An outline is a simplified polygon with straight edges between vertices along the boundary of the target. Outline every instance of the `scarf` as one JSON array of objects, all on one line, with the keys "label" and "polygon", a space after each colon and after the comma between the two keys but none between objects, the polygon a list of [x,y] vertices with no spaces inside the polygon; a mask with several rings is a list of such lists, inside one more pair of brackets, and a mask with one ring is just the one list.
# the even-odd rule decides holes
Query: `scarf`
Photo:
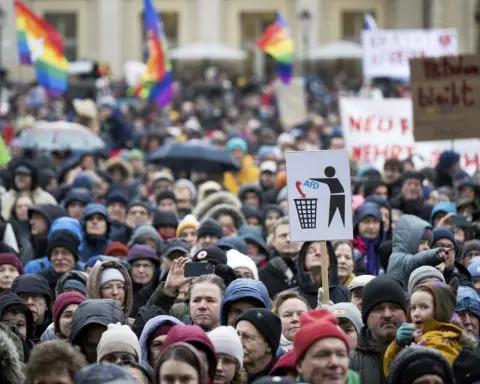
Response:
[{"label": "scarf", "polygon": [[284,335],[282,332],[280,340],[280,346],[281,348],[285,353],[288,352],[293,349],[293,342],[288,340]]},{"label": "scarf", "polygon": [[361,242],[364,244],[366,251],[363,256],[366,256],[366,263],[367,273],[374,276],[378,276],[379,270],[380,269],[378,259],[376,253],[376,248],[381,241],[381,236],[380,236],[373,240],[366,239],[362,236],[358,236],[354,239],[357,244]]}]

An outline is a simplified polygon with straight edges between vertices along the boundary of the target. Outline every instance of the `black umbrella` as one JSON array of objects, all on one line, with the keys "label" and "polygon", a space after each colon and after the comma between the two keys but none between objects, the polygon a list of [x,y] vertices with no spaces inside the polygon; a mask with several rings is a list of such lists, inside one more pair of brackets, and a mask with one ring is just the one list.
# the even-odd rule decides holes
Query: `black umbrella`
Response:
[{"label": "black umbrella", "polygon": [[148,161],[166,166],[174,171],[185,171],[189,172],[193,171],[209,173],[222,173],[228,171],[236,171],[240,168],[230,154],[226,151],[210,145],[204,145],[189,143],[175,143],[165,145],[160,148],[150,155]]}]

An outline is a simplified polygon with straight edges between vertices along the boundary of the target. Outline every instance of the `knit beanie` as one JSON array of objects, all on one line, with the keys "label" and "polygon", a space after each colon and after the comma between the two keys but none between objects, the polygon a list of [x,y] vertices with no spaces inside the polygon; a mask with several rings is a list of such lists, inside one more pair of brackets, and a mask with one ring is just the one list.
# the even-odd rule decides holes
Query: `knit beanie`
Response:
[{"label": "knit beanie", "polygon": [[101,272],[100,281],[100,286],[102,286],[107,283],[111,281],[118,281],[125,282],[125,278],[120,270],[116,268],[107,268]]},{"label": "knit beanie", "polygon": [[353,303],[343,302],[342,303],[338,303],[331,306],[327,308],[332,312],[337,319],[346,319],[350,321],[356,330],[357,334],[359,334],[364,324],[363,323],[361,314],[357,307]]},{"label": "knit beanie", "polygon": [[127,369],[115,364],[105,363],[98,363],[94,364],[90,364],[82,368],[75,376],[74,384],[96,384],[100,383],[105,384],[134,384],[136,379],[134,377]]},{"label": "knit beanie", "polygon": [[176,233],[177,237],[179,237],[182,232],[187,228],[191,228],[195,230],[196,232],[198,229],[200,224],[199,223],[195,216],[191,214],[189,214],[184,217],[182,221],[178,225]]},{"label": "knit beanie", "polygon": [[57,297],[55,301],[53,312],[54,312],[54,320],[55,328],[59,329],[59,320],[62,313],[69,305],[74,304],[79,304],[86,300],[86,297],[82,294],[78,292],[64,292]]},{"label": "knit beanie", "polygon": [[442,273],[435,268],[431,266],[422,266],[415,269],[410,275],[408,283],[408,292],[410,296],[415,287],[423,280],[427,278],[435,278],[444,283],[446,283],[445,279]]},{"label": "knit beanie", "polygon": [[198,238],[201,238],[210,235],[217,237],[219,239],[223,237],[223,232],[221,227],[218,223],[218,222],[212,219],[207,219],[201,223],[199,228],[198,229],[197,234]]},{"label": "knit beanie", "polygon": [[272,351],[272,355],[275,356],[280,343],[280,339],[282,331],[281,321],[280,318],[267,309],[253,308],[244,312],[238,319],[236,323],[237,324],[241,321],[247,321],[254,325],[261,335],[262,334]]},{"label": "knit beanie", "polygon": [[227,264],[227,256],[225,252],[219,248],[215,246],[205,248],[201,249],[193,256],[192,261],[195,262],[207,261],[209,263],[215,265],[223,265]]},{"label": "knit beanie", "polygon": [[216,328],[207,334],[215,348],[216,354],[224,354],[231,357],[235,358],[239,364],[241,369],[243,367],[243,362],[244,354],[242,344],[240,339],[236,331],[233,327],[229,326],[221,326]]},{"label": "knit beanie", "polygon": [[403,289],[397,281],[385,275],[382,275],[374,279],[366,285],[364,287],[362,291],[362,319],[364,324],[367,324],[368,316],[370,312],[376,305],[387,302],[398,304],[406,314],[407,312],[407,305],[405,295]]},{"label": "knit beanie", "polygon": [[421,238],[422,241],[426,240],[427,241],[431,244],[433,243],[433,233],[431,228],[427,227],[428,228],[425,228],[424,232]]},{"label": "knit beanie", "polygon": [[12,253],[0,253],[0,265],[4,265],[6,264],[14,266],[17,270],[20,275],[24,274],[23,273],[23,265],[22,261],[14,254]]},{"label": "knit beanie", "polygon": [[480,256],[475,256],[477,257],[473,257],[468,266],[468,271],[470,274],[472,278],[479,278],[480,276]]},{"label": "knit beanie", "polygon": [[473,251],[476,251],[476,256],[480,256],[480,240],[474,239],[473,240],[469,240],[467,241],[463,244],[462,257],[463,259],[469,252]]},{"label": "knit beanie", "polygon": [[178,224],[178,219],[176,213],[172,211],[161,210],[157,210],[154,215],[153,224],[152,222],[153,227],[157,229],[158,231],[158,227],[173,227],[177,228]]},{"label": "knit beanie", "polygon": [[194,183],[191,181],[187,179],[180,179],[175,182],[175,187],[186,186],[190,191],[192,201],[195,201],[197,196],[197,190]]},{"label": "knit beanie", "polygon": [[453,232],[449,228],[445,227],[438,227],[433,230],[433,243],[440,239],[447,239],[451,241],[455,246],[456,243],[455,236]]},{"label": "knit beanie", "polygon": [[131,264],[137,260],[150,260],[155,264],[159,264],[159,259],[155,251],[148,245],[138,244],[134,244],[131,248],[128,253],[128,257],[127,261]]},{"label": "knit beanie", "polygon": [[258,269],[254,261],[248,256],[234,249],[232,249],[227,252],[227,265],[233,269],[240,268],[245,268],[249,270],[252,274],[255,280],[259,280]]},{"label": "knit beanie", "polygon": [[120,242],[111,242],[107,247],[104,252],[104,254],[108,256],[119,257],[126,257],[128,254],[129,249],[126,245]]},{"label": "knit beanie", "polygon": [[412,295],[416,292],[420,291],[429,293],[433,298],[435,317],[434,315],[434,320],[447,323],[451,321],[457,303],[457,299],[454,293],[452,288],[448,285],[444,283],[436,282],[432,282],[430,283],[422,284],[413,289]]},{"label": "knit beanie", "polygon": [[460,161],[460,157],[459,153],[458,153],[453,150],[446,150],[441,153],[439,158],[438,167],[444,170],[448,169],[455,164]]},{"label": "knit beanie", "polygon": [[141,360],[140,346],[137,338],[135,334],[128,325],[122,325],[119,323],[114,324],[109,324],[106,331],[102,335],[99,343],[97,347],[97,362],[101,361],[103,357],[111,353],[116,353],[120,352],[129,353],[135,356],[137,363]]},{"label": "knit beanie", "polygon": [[341,339],[349,350],[348,336],[340,329],[334,316],[328,309],[316,309],[302,314],[300,318],[300,327],[294,337],[294,348],[296,355],[296,363],[300,360],[308,349],[316,342],[321,339],[329,337]]},{"label": "knit beanie", "polygon": [[169,199],[175,202],[175,203],[177,202],[175,194],[172,191],[166,190],[163,191],[156,195],[156,201],[157,205],[163,200]]},{"label": "knit beanie", "polygon": [[72,253],[76,260],[79,260],[78,249],[80,245],[80,240],[70,232],[66,231],[60,231],[55,232],[48,240],[47,249],[47,254],[50,259],[51,253],[54,248],[60,248],[60,247],[68,249]]}]

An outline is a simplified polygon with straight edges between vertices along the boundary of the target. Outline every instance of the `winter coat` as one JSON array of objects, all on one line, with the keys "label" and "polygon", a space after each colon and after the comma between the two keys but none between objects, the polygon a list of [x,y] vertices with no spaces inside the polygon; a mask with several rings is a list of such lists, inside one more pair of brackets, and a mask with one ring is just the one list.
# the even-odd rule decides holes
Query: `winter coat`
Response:
[{"label": "winter coat", "polygon": [[164,241],[160,235],[157,231],[153,226],[148,224],[143,224],[145,225],[140,225],[135,228],[132,233],[129,242],[124,244],[126,244],[131,248],[134,244],[145,244],[145,242],[148,238],[156,242],[156,250],[157,254],[161,254],[161,248],[164,242]]},{"label": "winter coat", "polygon": [[163,309],[157,306],[153,305],[143,305],[139,310],[135,317],[135,319],[132,325],[132,330],[136,335],[139,340],[141,335],[141,334],[147,322],[151,319],[157,316],[163,315],[167,314],[163,310]]},{"label": "winter coat", "polygon": [[227,325],[229,309],[231,305],[235,302],[246,299],[253,299],[262,304],[265,309],[270,310],[270,298],[266,287],[262,282],[250,279],[240,278],[233,281],[227,288],[223,296],[220,311],[220,319],[221,325]]},{"label": "winter coat", "polygon": [[16,240],[18,245],[19,250],[19,256],[24,263],[24,264],[32,259],[34,252],[34,250],[30,241],[30,225],[28,220],[11,220],[10,223],[14,232]]},{"label": "winter coat", "polygon": [[[298,287],[291,289],[297,292],[308,301],[311,308],[316,308],[318,301],[318,291],[321,287],[316,285],[310,272],[305,272],[305,259],[308,248],[311,242],[305,242],[300,251],[297,260],[297,275]],[[349,293],[346,287],[339,285],[337,260],[330,242],[327,242],[327,247],[329,254],[330,265],[329,278],[329,286],[330,300],[334,303],[345,302],[349,302]]]},{"label": "winter coat", "polygon": [[0,382],[3,384],[22,384],[26,383],[25,366],[24,368],[23,360],[20,355],[22,350],[20,341],[18,336],[4,324],[0,324]]},{"label": "winter coat", "polygon": [[444,277],[447,284],[450,284],[454,278],[458,280],[460,286],[465,286],[469,287],[474,288],[472,280],[472,277],[468,271],[463,265],[456,261],[453,268],[449,270],[445,269],[443,272]]},{"label": "winter coat", "polygon": [[152,279],[150,283],[144,284],[139,284],[132,281],[133,295],[133,305],[131,315],[135,316],[140,308],[146,304],[158,285],[159,277],[159,267],[155,267],[155,270]]},{"label": "winter coat", "polygon": [[295,261],[290,259],[285,259],[277,255],[275,255],[265,266],[259,270],[259,278],[266,286],[270,296],[272,299],[279,293],[297,286],[297,274]]},{"label": "winter coat", "polygon": [[249,155],[245,155],[242,161],[241,167],[238,172],[228,172],[224,173],[224,183],[225,188],[236,195],[238,195],[241,186],[246,184],[258,182],[260,174],[260,170],[255,164],[253,158]]},{"label": "winter coat", "polygon": [[386,384],[387,382],[383,372],[383,358],[386,348],[378,344],[373,338],[368,330],[367,326],[364,326],[358,336],[358,343],[355,349],[351,352],[350,361],[350,368],[359,374],[361,383],[376,384]]},{"label": "winter coat", "polygon": [[[456,358],[460,353],[464,349],[473,351],[477,343],[473,340],[459,327],[451,323],[440,322],[432,319],[428,319],[424,321],[422,334],[415,338],[415,343],[419,343],[425,339],[424,347],[434,349],[440,352],[452,367]],[[383,367],[385,376],[388,377],[391,365],[395,358],[402,349],[394,340],[388,347],[385,353]]]},{"label": "winter coat", "polygon": [[[49,287],[52,292],[54,292],[56,288],[56,286],[63,273],[61,274],[57,273],[51,266],[48,268],[43,270],[38,274],[43,277],[48,281]],[[77,263],[73,268],[72,270],[81,271],[81,266]]]},{"label": "winter coat", "polygon": [[112,242],[117,241],[126,244],[129,242],[132,235],[133,229],[128,226],[128,225],[124,223],[120,223],[112,222],[110,232],[110,239]]},{"label": "winter coat", "polygon": [[145,325],[139,339],[139,345],[140,343],[142,362],[149,364],[149,347],[150,337],[155,330],[160,326],[168,324],[183,325],[183,323],[175,317],[166,315],[160,315],[150,319]]},{"label": "winter coat", "polygon": [[26,322],[27,332],[26,339],[31,342],[34,338],[35,327],[34,324],[33,315],[24,302],[17,294],[13,293],[8,293],[6,292],[0,295],[0,320],[4,314],[8,312],[8,307],[15,305],[20,305],[25,307],[26,311]]},{"label": "winter coat", "polygon": [[443,261],[437,255],[438,249],[434,249],[418,252],[418,248],[426,228],[431,228],[427,222],[415,216],[409,215],[402,215],[396,224],[393,236],[392,255],[390,256],[387,273],[403,284],[404,290],[407,290],[409,275],[417,268],[424,265],[429,265],[434,267]]},{"label": "winter coat", "polygon": [[129,121],[123,115],[119,110],[114,110],[110,116],[106,119],[102,126],[102,131],[104,135],[106,141],[109,145],[112,150],[123,148],[130,148],[133,144],[134,138],[134,129],[131,125]]},{"label": "winter coat", "polygon": [[82,332],[89,324],[97,324],[107,326],[112,323],[117,323],[126,324],[126,318],[121,306],[115,301],[111,299],[97,299],[93,300],[89,299],[81,303],[78,308],[73,317],[72,324],[72,328],[69,340],[74,345],[80,345],[81,341]]},{"label": "winter coat", "polygon": [[257,245],[259,249],[259,253],[266,256],[266,260],[268,261],[270,257],[270,253],[266,244],[259,231],[251,228],[245,227],[247,229],[239,231],[238,236],[244,240],[248,243],[249,242],[253,243]]},{"label": "winter coat", "polygon": [[115,261],[107,261],[95,265],[90,272],[87,279],[86,294],[87,299],[101,299],[101,286],[100,284],[101,274],[105,269],[114,268],[119,270],[122,274],[125,280],[125,299],[123,307],[124,313],[127,318],[130,314],[132,309],[133,297],[132,282],[129,274],[127,270],[124,266],[119,263]]},{"label": "winter coat", "polygon": [[193,212],[193,214],[198,220],[202,220],[205,216],[208,211],[215,207],[219,205],[227,205],[235,207],[239,210],[241,209],[242,205],[240,201],[236,196],[229,192],[225,191],[220,191],[208,196],[203,200],[198,202]]},{"label": "winter coat", "polygon": [[[81,260],[84,261],[88,260],[90,257],[103,254],[105,250],[110,243],[109,235],[110,229],[110,223],[106,207],[100,204],[89,204],[85,209],[82,214],[81,219],[81,224],[84,234],[84,238],[85,242],[80,255]],[[93,214],[99,214],[105,219],[106,223],[106,231],[104,235],[100,236],[93,236],[89,235],[86,231],[86,222],[89,216],[95,215]]]}]

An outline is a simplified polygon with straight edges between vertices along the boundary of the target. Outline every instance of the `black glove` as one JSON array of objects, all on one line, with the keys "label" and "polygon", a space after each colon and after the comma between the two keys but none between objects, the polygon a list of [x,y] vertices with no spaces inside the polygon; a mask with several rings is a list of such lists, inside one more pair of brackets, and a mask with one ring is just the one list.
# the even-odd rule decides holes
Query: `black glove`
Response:
[{"label": "black glove", "polygon": [[217,276],[221,277],[224,281],[226,286],[227,286],[232,282],[238,278],[238,276],[232,268],[225,264],[220,264],[215,266],[214,272]]}]

